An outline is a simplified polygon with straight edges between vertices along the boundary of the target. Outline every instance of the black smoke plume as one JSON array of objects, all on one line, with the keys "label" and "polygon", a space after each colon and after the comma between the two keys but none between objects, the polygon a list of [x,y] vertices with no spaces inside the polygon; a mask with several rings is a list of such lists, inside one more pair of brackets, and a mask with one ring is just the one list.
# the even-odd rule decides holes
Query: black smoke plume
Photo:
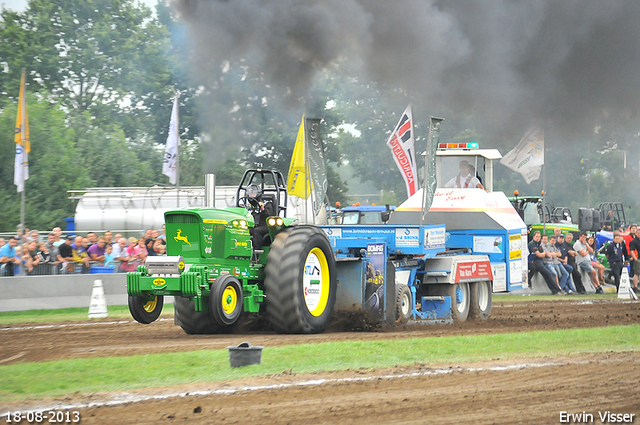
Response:
[{"label": "black smoke plume", "polygon": [[605,119],[622,124],[635,121],[638,114],[640,78],[640,3],[636,0],[489,0],[479,1],[457,0],[173,0],[178,14],[187,23],[196,61],[193,69],[206,70],[227,59],[256,58],[267,81],[279,90],[283,98],[296,99],[306,93],[319,69],[357,64],[360,76],[401,91],[416,103],[426,105],[445,105],[453,110],[470,113],[499,131],[523,134],[525,123],[541,120],[554,129],[558,138],[575,137],[579,132],[589,133]]}]

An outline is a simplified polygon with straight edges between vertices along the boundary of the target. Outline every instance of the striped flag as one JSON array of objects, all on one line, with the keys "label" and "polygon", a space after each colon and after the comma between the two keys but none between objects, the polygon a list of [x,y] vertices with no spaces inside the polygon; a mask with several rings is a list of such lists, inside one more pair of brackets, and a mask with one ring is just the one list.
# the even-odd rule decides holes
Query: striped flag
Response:
[{"label": "striped flag", "polygon": [[28,159],[28,155],[31,149],[29,135],[29,128],[28,113],[26,105],[26,95],[25,88],[26,70],[23,68],[21,79],[19,95],[19,100],[14,139],[16,146],[15,166],[14,175],[14,183],[17,187],[17,193],[24,192],[24,182],[29,178]]},{"label": "striped flag", "polygon": [[314,197],[314,212],[317,216],[322,207],[328,187],[326,167],[326,163],[324,155],[324,148],[320,130],[321,119],[317,118],[305,118],[305,139],[308,152],[308,165],[307,169],[309,174]]},{"label": "striped flag", "polygon": [[394,160],[400,170],[406,185],[408,196],[412,196],[419,188],[419,185],[416,174],[416,162],[415,155],[411,105],[409,105],[404,112],[398,124],[387,142],[387,146],[391,149]]}]

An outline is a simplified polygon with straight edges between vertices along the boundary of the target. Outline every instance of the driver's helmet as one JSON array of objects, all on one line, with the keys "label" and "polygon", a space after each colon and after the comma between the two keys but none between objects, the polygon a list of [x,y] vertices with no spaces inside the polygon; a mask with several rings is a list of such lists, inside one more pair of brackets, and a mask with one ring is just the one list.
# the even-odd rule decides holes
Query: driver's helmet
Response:
[{"label": "driver's helmet", "polygon": [[248,185],[246,189],[246,194],[247,198],[258,200],[260,200],[262,195],[262,191],[260,187],[257,185]]}]

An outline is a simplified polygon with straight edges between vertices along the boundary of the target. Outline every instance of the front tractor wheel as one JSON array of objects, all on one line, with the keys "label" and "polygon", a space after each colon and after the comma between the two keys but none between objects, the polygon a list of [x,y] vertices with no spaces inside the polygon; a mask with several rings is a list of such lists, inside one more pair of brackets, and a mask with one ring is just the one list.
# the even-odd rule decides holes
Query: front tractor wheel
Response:
[{"label": "front tractor wheel", "polygon": [[209,306],[212,316],[218,324],[225,326],[233,325],[240,317],[243,310],[243,297],[242,284],[234,277],[230,275],[221,275],[212,283],[209,301]]},{"label": "front tractor wheel", "polygon": [[266,268],[264,285],[267,305],[267,313],[274,329],[281,333],[318,333],[326,328],[332,316],[335,303],[337,287],[335,261],[329,239],[321,229],[313,226],[299,226],[286,229],[278,233],[271,245]]},{"label": "front tractor wheel", "polygon": [[176,296],[174,299],[174,322],[183,329],[185,333],[190,335],[207,334],[218,334],[229,333],[233,328],[233,326],[221,326],[212,316],[211,311],[195,311],[195,301],[187,298]]},{"label": "front tractor wheel", "polygon": [[163,296],[159,295],[154,297],[151,301],[141,296],[128,296],[128,304],[131,315],[138,322],[144,324],[148,324],[157,320],[161,313],[163,308]]}]

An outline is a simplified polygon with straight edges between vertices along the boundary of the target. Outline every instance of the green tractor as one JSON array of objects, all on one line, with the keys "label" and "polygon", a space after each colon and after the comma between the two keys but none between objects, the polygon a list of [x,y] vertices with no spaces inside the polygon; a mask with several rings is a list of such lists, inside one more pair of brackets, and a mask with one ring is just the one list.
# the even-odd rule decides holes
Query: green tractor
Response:
[{"label": "green tractor", "polygon": [[134,320],[147,325],[156,320],[162,311],[164,296],[174,296],[175,322],[188,334],[211,334],[231,332],[243,315],[252,314],[267,318],[275,330],[281,333],[317,333],[325,329],[333,313],[337,290],[336,265],[330,242],[323,230],[315,226],[299,225],[296,220],[284,217],[287,206],[287,196],[285,180],[279,171],[252,169],[246,171],[237,190],[236,206],[224,209],[196,208],[169,211],[165,213],[167,256],[149,258],[134,272],[127,273],[127,287],[129,308]]},{"label": "green tractor", "polygon": [[543,206],[542,196],[520,196],[516,190],[513,197],[508,198],[514,208],[518,213],[527,226],[529,239],[532,240],[535,231],[540,231],[541,234],[553,235],[553,230],[557,227],[561,228],[562,233],[572,233],[576,241],[579,236],[579,229],[577,224],[574,224],[570,209],[566,207],[554,207],[548,203]]}]

